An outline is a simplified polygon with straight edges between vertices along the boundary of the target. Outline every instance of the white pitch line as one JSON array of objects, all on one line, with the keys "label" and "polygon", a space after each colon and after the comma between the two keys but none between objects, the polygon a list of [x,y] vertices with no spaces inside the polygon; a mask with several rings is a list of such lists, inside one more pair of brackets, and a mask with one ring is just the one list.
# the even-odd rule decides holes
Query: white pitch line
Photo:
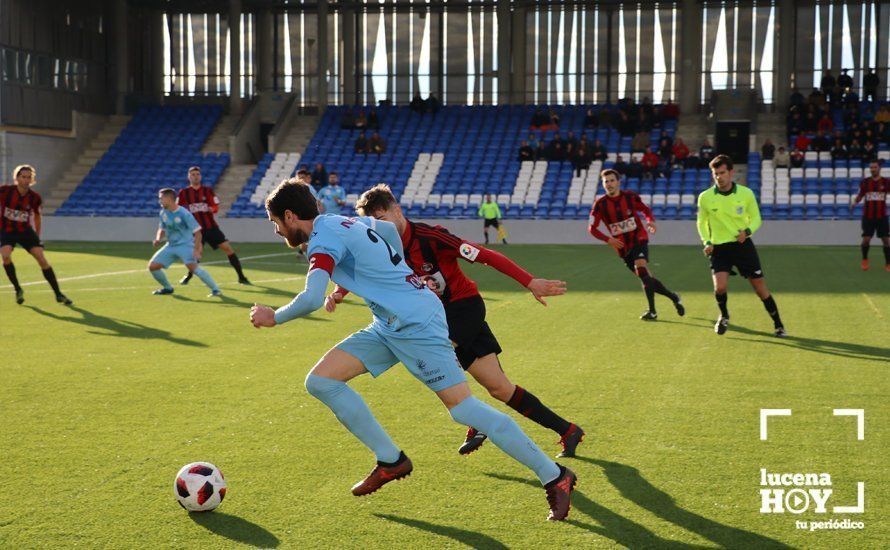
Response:
[{"label": "white pitch line", "polygon": [[[85,275],[61,278],[57,280],[60,282],[64,282],[102,277],[107,276],[125,275],[129,274],[140,273],[147,270],[146,267],[141,269],[127,270],[122,271],[97,273]],[[296,252],[287,252],[285,253],[279,253],[250,256],[240,258],[241,262],[256,259],[292,255],[296,256]],[[202,262],[201,265],[215,265],[228,263],[228,259],[209,262]],[[43,280],[21,283],[20,286],[31,286],[45,283]],[[1,289],[11,289],[13,285],[4,285]]]},{"label": "white pitch line", "polygon": [[[83,288],[73,289],[72,294],[77,293],[97,291],[114,291],[137,290],[145,290],[155,288],[151,285],[144,285],[142,286],[114,287],[101,287]],[[292,277],[260,280],[251,281],[255,284],[279,282],[297,281],[306,277],[301,275]],[[230,284],[220,284],[220,288],[233,288],[231,289],[245,288],[236,283]],[[42,288],[37,290],[29,291],[29,294],[36,293],[48,293],[53,291],[48,288],[44,289]]]}]

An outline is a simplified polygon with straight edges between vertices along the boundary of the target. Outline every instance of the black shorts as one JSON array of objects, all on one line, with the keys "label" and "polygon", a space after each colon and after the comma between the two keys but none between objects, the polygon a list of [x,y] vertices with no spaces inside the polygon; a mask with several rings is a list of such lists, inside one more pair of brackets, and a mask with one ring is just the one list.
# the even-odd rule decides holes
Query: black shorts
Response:
[{"label": "black shorts", "polygon": [[725,272],[731,272],[735,266],[742,276],[749,279],[763,278],[762,267],[753,241],[749,238],[743,243],[733,242],[714,245],[710,260],[712,273]]},{"label": "black shorts", "polygon": [[876,233],[878,238],[885,238],[890,236],[890,222],[887,217],[880,219],[872,219],[862,218],[861,223],[863,237],[873,237]]},{"label": "black shorts", "polygon": [[37,247],[45,248],[35,230],[29,228],[28,230],[24,232],[4,233],[0,234],[0,247],[7,246],[12,246],[14,249],[17,244],[23,247],[26,251],[30,251],[32,248]]},{"label": "black shorts", "polygon": [[202,229],[202,243],[210,245],[214,250],[218,249],[219,245],[228,240],[219,227],[213,227],[215,228]]},{"label": "black shorts", "polygon": [[484,222],[484,227],[487,228],[492,226],[496,228],[500,227],[499,226],[499,220],[496,218],[492,219],[485,219]]},{"label": "black shorts", "polygon": [[462,367],[467,370],[477,358],[483,357],[492,353],[499,354],[502,350],[485,319],[485,305],[481,296],[474,296],[445,304],[446,317],[449,329],[449,337],[456,345],[455,352]]},{"label": "black shorts", "polygon": [[634,246],[622,257],[626,265],[631,271],[636,272],[635,267],[635,261],[639,259],[644,259],[648,262],[649,257],[648,242],[640,242]]}]

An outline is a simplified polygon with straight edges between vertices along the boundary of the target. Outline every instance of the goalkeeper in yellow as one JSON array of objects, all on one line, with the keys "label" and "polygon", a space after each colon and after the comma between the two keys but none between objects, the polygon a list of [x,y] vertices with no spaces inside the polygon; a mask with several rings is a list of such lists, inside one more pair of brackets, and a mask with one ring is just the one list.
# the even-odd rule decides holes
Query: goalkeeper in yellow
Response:
[{"label": "goalkeeper in yellow", "polygon": [[484,234],[485,244],[489,244],[489,227],[494,227],[498,232],[498,237],[506,246],[506,232],[502,229],[500,220],[503,216],[497,203],[493,201],[490,194],[486,194],[484,202],[480,206],[478,210],[478,214],[484,221]]},{"label": "goalkeeper in yellow", "polygon": [[754,193],[749,188],[733,183],[733,162],[727,155],[718,155],[709,164],[715,185],[701,193],[698,198],[697,228],[704,246],[704,253],[710,260],[715,296],[721,314],[715,325],[715,331],[719,336],[726,332],[729,322],[727,299],[728,278],[734,267],[749,281],[774,323],[774,333],[778,338],[787,336],[775,301],[767,288],[759,258],[751,237],[763,223]]}]

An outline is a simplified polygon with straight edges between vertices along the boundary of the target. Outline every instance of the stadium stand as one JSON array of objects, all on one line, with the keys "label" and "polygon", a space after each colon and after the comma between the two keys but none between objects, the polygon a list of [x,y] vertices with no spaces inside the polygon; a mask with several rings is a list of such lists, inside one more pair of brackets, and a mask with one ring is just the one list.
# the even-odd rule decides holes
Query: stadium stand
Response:
[{"label": "stadium stand", "polygon": [[222,106],[174,106],[141,108],[92,170],[56,212],[57,216],[116,216],[139,217],[156,216],[158,211],[157,190],[164,187],[180,188],[185,185],[188,166],[196,165],[201,167],[204,184],[214,186],[229,163],[229,154],[201,154],[200,150],[222,114]]}]

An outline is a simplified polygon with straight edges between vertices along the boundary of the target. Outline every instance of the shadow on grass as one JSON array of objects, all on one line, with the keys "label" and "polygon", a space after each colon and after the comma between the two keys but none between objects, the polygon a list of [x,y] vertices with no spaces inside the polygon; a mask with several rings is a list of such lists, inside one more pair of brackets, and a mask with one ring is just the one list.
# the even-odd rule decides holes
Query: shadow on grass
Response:
[{"label": "shadow on grass", "polygon": [[499,541],[487,535],[450,526],[435,524],[420,520],[406,518],[388,514],[375,513],[374,515],[382,519],[402,524],[419,530],[426,531],[441,536],[446,537],[465,545],[475,548],[506,550],[508,547]]},{"label": "shadow on grass", "polygon": [[621,495],[656,516],[713,542],[723,548],[739,547],[744,548],[791,548],[786,545],[771,538],[738,528],[720,523],[679,507],[670,495],[654,486],[642,476],[637,468],[627,465],[609,461],[584,457],[576,457],[578,460],[600,466],[611,484],[619,491]]},{"label": "shadow on grass", "polygon": [[68,306],[70,310],[78,313],[81,317],[75,317],[56,314],[31,305],[25,305],[36,313],[55,320],[83,325],[92,329],[101,329],[101,331],[93,330],[87,330],[89,334],[139,339],[156,339],[180,345],[196,347],[208,347],[204,343],[176,336],[168,331],[148,326],[132,321],[121,320],[96,314],[77,306]]},{"label": "shadow on grass", "polygon": [[264,528],[240,517],[214,511],[215,512],[194,512],[187,514],[195,523],[218,535],[239,543],[259,548],[274,548],[280,546],[280,541],[275,535]]},{"label": "shadow on grass", "polygon": [[[886,348],[852,343],[814,338],[809,338],[791,335],[783,338],[777,338],[770,332],[756,330],[730,323],[729,329],[726,336],[727,339],[778,346],[847,358],[869,360],[884,363],[890,360],[890,348]],[[761,339],[747,338],[740,338],[733,336],[733,332],[754,336],[765,337]]]}]

